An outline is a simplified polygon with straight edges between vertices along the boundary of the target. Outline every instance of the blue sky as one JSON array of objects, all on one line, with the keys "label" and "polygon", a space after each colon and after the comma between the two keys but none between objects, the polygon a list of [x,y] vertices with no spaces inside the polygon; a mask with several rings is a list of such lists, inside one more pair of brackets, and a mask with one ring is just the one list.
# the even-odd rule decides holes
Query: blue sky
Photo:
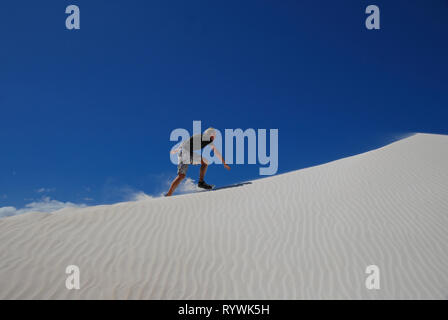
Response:
[{"label": "blue sky", "polygon": [[[136,1],[73,0],[69,1],[17,1],[0,2],[1,61],[0,78],[1,149],[0,166],[0,206],[21,208],[30,203],[51,202],[92,205],[129,200],[135,192],[157,195],[166,189],[168,181],[176,175],[176,167],[169,161],[170,133],[175,128],[192,129],[192,120],[202,120],[203,127],[230,128],[279,128],[279,173],[315,165],[380,147],[412,132],[448,133],[448,63],[447,24],[448,2],[443,0],[419,1],[251,1]],[[219,186],[259,178],[257,165],[238,165],[228,172],[221,166],[210,166],[205,181]],[[78,5],[81,11],[81,30],[70,31],[65,28],[65,7],[70,4]],[[365,7],[370,4],[379,5],[381,12],[381,29],[370,31],[365,28]],[[198,168],[189,168],[189,176],[197,180]]]}]

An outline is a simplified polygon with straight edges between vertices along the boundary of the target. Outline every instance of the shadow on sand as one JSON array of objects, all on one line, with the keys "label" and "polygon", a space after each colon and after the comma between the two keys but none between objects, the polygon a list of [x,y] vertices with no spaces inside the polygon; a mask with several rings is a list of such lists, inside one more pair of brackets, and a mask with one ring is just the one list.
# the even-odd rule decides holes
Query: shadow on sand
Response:
[{"label": "shadow on sand", "polygon": [[190,194],[197,193],[208,192],[220,190],[231,188],[240,187],[246,185],[252,184],[252,182],[242,182],[244,183],[239,183],[231,185],[220,187],[209,190],[203,190],[184,192],[182,193],[174,196]]},{"label": "shadow on sand", "polygon": [[246,185],[252,184],[252,182],[243,182],[245,183],[240,183],[226,186],[220,187],[215,188],[211,190],[205,190],[208,191],[214,191],[226,189],[231,188],[240,187]]}]

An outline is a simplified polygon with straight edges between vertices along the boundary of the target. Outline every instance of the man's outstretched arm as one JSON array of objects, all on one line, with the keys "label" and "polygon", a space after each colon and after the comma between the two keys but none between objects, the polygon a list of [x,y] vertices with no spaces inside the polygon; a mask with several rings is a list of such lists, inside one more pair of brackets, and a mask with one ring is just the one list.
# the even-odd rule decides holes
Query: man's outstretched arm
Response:
[{"label": "man's outstretched arm", "polygon": [[216,156],[220,159],[224,166],[227,170],[230,170],[230,168],[225,162],[225,161],[222,156],[218,149],[213,145],[211,147],[213,150]]}]

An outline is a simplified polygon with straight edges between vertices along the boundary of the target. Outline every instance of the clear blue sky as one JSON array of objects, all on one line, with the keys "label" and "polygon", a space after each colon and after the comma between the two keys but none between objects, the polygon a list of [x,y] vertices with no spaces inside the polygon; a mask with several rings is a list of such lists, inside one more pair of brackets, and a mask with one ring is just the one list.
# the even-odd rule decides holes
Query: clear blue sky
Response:
[{"label": "clear blue sky", "polygon": [[[192,120],[201,120],[204,127],[229,128],[279,128],[279,173],[319,164],[379,147],[411,132],[448,133],[448,2],[443,0],[419,1],[291,1],[232,0],[228,1],[107,0],[33,1],[9,0],[0,3],[1,64],[0,73],[1,154],[0,159],[0,207],[9,206],[21,207],[44,196],[75,203],[98,204],[125,200],[128,190],[141,190],[148,194],[158,194],[176,174],[176,167],[169,161],[170,133],[175,128],[192,129]],[[233,166],[229,173],[221,166],[210,166],[206,181],[218,186],[258,178],[258,165]],[[70,31],[65,28],[65,6],[77,4],[81,11],[81,31]],[[365,28],[365,7],[370,4],[379,5],[381,12],[381,30],[370,31]],[[191,178],[197,179],[198,168],[188,170]]]}]

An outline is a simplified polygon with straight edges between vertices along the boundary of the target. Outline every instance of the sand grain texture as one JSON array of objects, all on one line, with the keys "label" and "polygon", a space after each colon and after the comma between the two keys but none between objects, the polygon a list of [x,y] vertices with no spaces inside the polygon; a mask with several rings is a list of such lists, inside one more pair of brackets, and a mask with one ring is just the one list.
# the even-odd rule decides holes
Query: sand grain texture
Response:
[{"label": "sand grain texture", "polygon": [[[322,165],[254,181],[250,184],[215,191],[80,209],[67,209],[54,213],[33,213],[0,219],[0,299],[448,299],[448,136],[418,134],[379,149]],[[79,266],[81,273],[81,290],[67,290],[65,268],[71,264]],[[365,268],[372,263],[380,268],[381,290],[367,290]]]}]

